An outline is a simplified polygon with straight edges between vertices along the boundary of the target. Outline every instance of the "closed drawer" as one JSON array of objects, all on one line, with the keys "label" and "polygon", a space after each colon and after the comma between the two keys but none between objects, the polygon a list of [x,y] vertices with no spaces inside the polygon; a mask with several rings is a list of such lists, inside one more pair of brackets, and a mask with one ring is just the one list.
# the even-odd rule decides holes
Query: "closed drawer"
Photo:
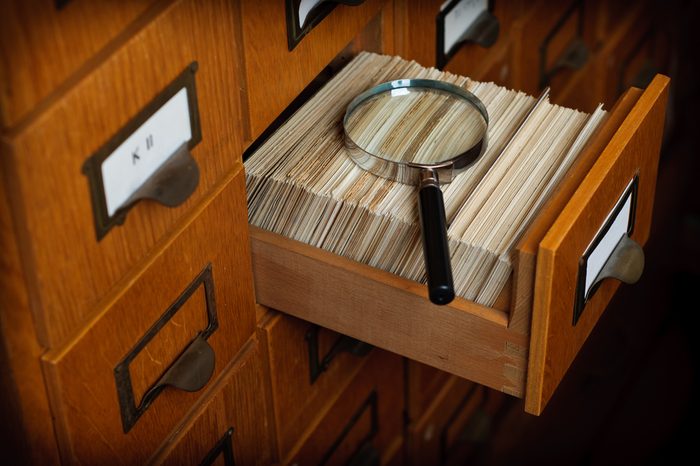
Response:
[{"label": "closed drawer", "polygon": [[62,456],[66,461],[93,464],[114,462],[139,463],[148,457],[198,399],[209,382],[215,380],[254,331],[254,307],[247,233],[243,213],[244,176],[240,169],[213,197],[205,202],[196,216],[155,255],[152,262],[103,307],[100,313],[75,340],[62,349],[51,351],[42,358]]},{"label": "closed drawer", "polygon": [[87,0],[29,1],[16,0],[3,3],[3,13],[0,19],[0,72],[2,87],[0,98],[0,126],[7,128],[14,126],[23,118],[41,101],[47,97],[90,58],[99,52],[108,53],[105,49],[112,41],[117,42],[124,36],[129,34],[129,30],[134,31],[160,8],[150,6],[155,1],[97,2]]},{"label": "closed drawer", "polygon": [[[476,78],[475,73],[485,61],[491,61],[493,53],[497,53],[509,39],[514,23],[524,14],[525,4],[520,0],[504,0],[496,2],[479,2],[427,0],[416,1],[399,0],[395,2],[396,26],[395,32],[397,53],[404,58],[414,60],[425,66],[437,66],[462,75]],[[480,34],[469,35],[465,17],[477,19],[483,11],[484,5],[494,19],[470,22],[474,25],[479,24]],[[438,37],[442,32],[443,38]]]},{"label": "closed drawer", "polygon": [[[241,139],[238,86],[239,58],[237,48],[235,7],[224,1],[200,2],[181,0],[170,5],[96,69],[86,76],[28,125],[5,140],[3,161],[12,208],[17,222],[37,330],[43,344],[51,348],[63,343],[81,324],[105,293],[146,255],[231,169],[240,164]],[[149,200],[138,201],[122,218],[119,209],[109,216],[108,228],[98,241],[97,210],[102,181],[82,173],[87,160],[94,160],[94,174],[106,169],[94,157],[123,135],[135,134],[133,124],[143,111],[149,112],[164,107],[158,100],[183,87],[187,95],[192,137],[190,152],[199,169],[198,185],[184,202],[173,209]],[[140,173],[149,156],[148,148],[159,147],[161,137],[180,137],[162,123],[156,137],[131,141],[135,155],[127,151],[128,176],[120,171],[109,171],[109,178],[119,187],[122,179],[132,182],[132,175]],[[158,189],[168,192],[172,185],[162,177]],[[201,128],[201,141],[196,143],[196,125]],[[222,42],[231,45],[222,49]]]},{"label": "closed drawer", "polygon": [[446,464],[451,458],[462,439],[460,433],[464,431],[475,412],[484,399],[486,390],[480,386],[452,376],[440,389],[432,394],[432,402],[422,418],[417,420],[408,427],[409,458],[411,458],[411,464],[419,465],[428,464]]},{"label": "closed drawer", "polygon": [[436,394],[442,390],[445,385],[450,379],[450,374],[427,365],[408,359],[407,364],[406,392],[407,402],[406,401],[408,420],[411,422],[421,419],[434,401]]},{"label": "closed drawer", "polygon": [[295,465],[305,465],[309,464],[328,465],[346,464],[356,460],[360,464],[386,464],[397,456],[396,450],[400,446],[403,422],[403,385],[402,360],[398,355],[376,350],[363,367],[363,369],[343,392],[330,409],[321,419],[289,462]]},{"label": "closed drawer", "polygon": [[513,39],[514,45],[513,86],[534,96],[546,86],[551,86],[553,96],[587,63],[594,48],[594,29],[590,12],[590,0],[570,0],[559,2],[540,1],[531,6],[519,25]]},{"label": "closed drawer", "polygon": [[640,87],[646,86],[656,70],[663,66],[668,46],[664,45],[662,35],[656,30],[649,5],[643,4],[630,9],[619,23],[618,28],[610,34],[609,39],[604,43],[601,51],[598,72],[599,85],[602,99],[606,102],[613,102],[620,94],[625,89],[632,85]]},{"label": "closed drawer", "polygon": [[[256,139],[262,132],[324,68],[354,38],[373,20],[373,43],[379,43],[383,47],[390,47],[384,40],[390,40],[390,34],[385,37],[384,28],[392,29],[392,5],[384,0],[365,0],[354,6],[339,4],[306,33],[290,52],[287,35],[288,31],[288,14],[300,15],[297,6],[289,14],[282,1],[273,6],[266,2],[246,0],[241,2],[243,38],[244,42],[248,104],[250,111],[251,140]],[[288,5],[297,5],[301,2],[291,0],[283,2]],[[307,17],[314,18],[313,9]]]},{"label": "closed drawer", "polygon": [[260,340],[266,349],[269,363],[275,418],[275,426],[280,459],[283,463],[295,446],[321,414],[326,412],[359,370],[372,347],[370,346],[307,322],[271,311],[266,321],[258,329]]},{"label": "closed drawer", "polygon": [[526,397],[526,410],[537,414],[542,410],[616,290],[619,282],[606,279],[581,307],[580,269],[590,245],[620,200],[629,200],[625,193],[635,192],[635,213],[631,222],[631,239],[642,245],[648,240],[669,79],[658,75],[645,91],[632,89],[622,97],[558,188],[521,238],[516,248],[511,287],[507,286],[493,309],[456,298],[451,304],[437,308],[429,302],[423,285],[253,227],[252,242],[256,294],[258,302],[445,371],[519,397]]},{"label": "closed drawer", "polygon": [[196,410],[192,417],[176,429],[172,437],[166,441],[151,463],[169,465],[208,465],[219,464],[228,466],[239,465],[269,465],[272,461],[272,443],[270,437],[271,421],[266,403],[266,388],[264,384],[262,359],[257,342],[252,338],[213,389],[214,393]]}]

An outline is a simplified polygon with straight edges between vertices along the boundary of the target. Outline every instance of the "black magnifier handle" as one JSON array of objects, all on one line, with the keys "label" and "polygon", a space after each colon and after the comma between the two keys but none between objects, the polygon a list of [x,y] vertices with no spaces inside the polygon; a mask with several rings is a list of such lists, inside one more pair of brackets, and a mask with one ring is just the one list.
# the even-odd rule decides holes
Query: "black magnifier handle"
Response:
[{"label": "black magnifier handle", "polygon": [[423,170],[421,174],[421,179],[419,193],[419,212],[422,234],[425,264],[429,298],[432,303],[442,305],[450,303],[454,298],[454,287],[447,235],[446,221],[443,195],[438,182],[436,174],[431,170]]}]

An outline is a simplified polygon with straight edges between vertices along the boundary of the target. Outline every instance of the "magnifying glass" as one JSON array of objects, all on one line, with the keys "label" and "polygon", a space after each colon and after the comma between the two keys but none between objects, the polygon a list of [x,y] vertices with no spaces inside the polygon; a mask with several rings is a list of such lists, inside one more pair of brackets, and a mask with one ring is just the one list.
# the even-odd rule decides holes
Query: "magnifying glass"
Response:
[{"label": "magnifying glass", "polygon": [[429,298],[434,304],[447,304],[454,299],[454,288],[447,236],[444,202],[440,184],[449,183],[459,173],[471,165],[485,152],[487,145],[488,113],[482,102],[470,92],[447,82],[425,79],[401,79],[380,84],[355,97],[348,106],[343,120],[346,148],[356,164],[375,175],[400,182],[419,186],[419,211]]}]

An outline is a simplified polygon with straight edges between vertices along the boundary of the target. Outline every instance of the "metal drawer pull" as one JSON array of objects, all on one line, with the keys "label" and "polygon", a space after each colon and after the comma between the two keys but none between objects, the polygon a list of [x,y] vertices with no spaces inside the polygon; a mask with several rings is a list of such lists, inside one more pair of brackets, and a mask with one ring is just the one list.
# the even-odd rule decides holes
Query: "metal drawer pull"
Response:
[{"label": "metal drawer pull", "polygon": [[357,6],[362,4],[366,0],[286,0],[285,2],[287,29],[288,51],[292,51],[301,40],[307,34],[318,24],[339,4],[350,6]]},{"label": "metal drawer pull", "polygon": [[628,236],[624,235],[620,240],[599,274],[594,281],[594,287],[603,280],[607,278],[613,278],[627,284],[634,284],[640,279],[643,272],[645,261],[643,248]]},{"label": "metal drawer pull", "polygon": [[[117,365],[114,370],[115,381],[124,433],[128,433],[138,420],[163,390],[167,386],[190,392],[198,391],[205,386],[212,376],[215,368],[215,352],[206,340],[218,329],[218,322],[214,292],[214,285],[211,264],[208,264],[142,337]],[[130,364],[147,345],[181,308],[200,286],[204,287],[205,300],[208,319],[207,327],[199,332],[187,346],[170,365],[156,382],[146,391],[138,405],[136,403],[136,396],[133,389]]]},{"label": "metal drawer pull", "polygon": [[198,391],[209,381],[214,371],[215,363],[215,352],[200,333],[181,354],[158,381],[147,391],[142,400],[140,408],[145,409],[165,386],[171,386],[178,389],[190,392]]},{"label": "metal drawer pull", "polygon": [[636,283],[640,278],[644,268],[644,253],[642,247],[636,242],[630,238],[634,228],[639,178],[636,174],[626,188],[589,244],[579,262],[579,267],[572,325],[576,325],[587,303],[597,291],[601,282],[607,278],[614,278],[626,284]]},{"label": "metal drawer pull", "polygon": [[197,62],[192,62],[181,74],[154,98],[110,139],[84,162],[82,170],[88,180],[92,204],[96,237],[99,242],[115,225],[122,225],[130,209],[141,200],[153,200],[168,207],[178,206],[190,197],[199,183],[199,169],[190,151],[202,140],[200,120],[195,81],[195,74],[198,68]]},{"label": "metal drawer pull", "polygon": [[123,209],[128,210],[132,205],[141,200],[153,200],[167,207],[176,207],[185,201],[195,190],[198,184],[200,171],[196,162],[189,151],[187,142],[185,143],[145,182],[125,203]]}]

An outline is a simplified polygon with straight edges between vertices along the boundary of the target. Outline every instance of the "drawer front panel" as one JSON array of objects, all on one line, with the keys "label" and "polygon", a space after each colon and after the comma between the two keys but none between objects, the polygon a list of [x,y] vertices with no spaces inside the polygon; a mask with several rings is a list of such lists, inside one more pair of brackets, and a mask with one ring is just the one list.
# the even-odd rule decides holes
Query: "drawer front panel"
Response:
[{"label": "drawer front panel", "polygon": [[0,74],[3,87],[0,94],[0,126],[7,128],[15,125],[89,59],[121,36],[129,34],[130,30],[136,31],[138,26],[162,7],[152,7],[155,1],[98,2],[87,0],[53,1],[31,0],[14,0],[3,3],[3,13],[0,17]]},{"label": "drawer front panel", "polygon": [[[280,314],[275,314],[259,331],[261,343],[266,344],[269,360],[279,453],[281,459],[285,459],[302,435],[317,418],[329,408],[362,366],[365,356],[352,353],[352,348],[346,345],[347,351],[339,351],[347,337],[298,319]],[[366,345],[360,351],[366,351],[370,347]]]},{"label": "drawer front panel", "polygon": [[514,38],[514,42],[516,61],[514,65],[514,84],[515,88],[535,96],[546,86],[552,86],[555,97],[558,89],[562,88],[575,72],[588,62],[592,46],[592,27],[586,16],[587,1],[583,0],[572,0],[565,2],[539,2],[530,9],[518,31],[518,37]]},{"label": "drawer front panel", "polygon": [[409,421],[413,422],[421,419],[429,408],[433,403],[435,396],[450,379],[450,374],[432,367],[412,360],[407,360],[407,408]]},{"label": "drawer front panel", "polygon": [[436,464],[444,464],[450,459],[450,454],[460,439],[459,433],[463,431],[471,419],[475,411],[484,400],[486,390],[483,387],[453,376],[441,389],[433,392],[433,402],[422,418],[409,427],[409,457],[413,465]]},{"label": "drawer front panel", "polygon": [[612,139],[541,242],[538,253],[526,397],[526,410],[539,414],[550,397],[616,290],[619,282],[607,278],[587,301],[575,326],[573,316],[576,298],[579,266],[586,250],[620,197],[634,178],[638,176],[638,186],[631,239],[642,245],[646,242],[650,229],[657,170],[669,80],[662,76],[657,76],[637,102]]},{"label": "drawer front panel", "polygon": [[219,375],[254,330],[254,305],[243,201],[244,177],[239,171],[203,209],[130,285],[111,301],[85,331],[64,350],[51,352],[44,357],[44,369],[47,376],[52,406],[57,414],[57,427],[63,455],[69,462],[102,463],[117,459],[127,462],[140,462],[159,444],[201,394],[204,387]]},{"label": "drawer front panel", "polygon": [[167,441],[153,462],[154,464],[175,465],[269,465],[272,461],[272,450],[269,432],[271,420],[267,409],[261,355],[256,342],[251,340],[215,388],[215,393],[211,394],[202,406],[179,432],[176,436]]},{"label": "drawer front panel", "polygon": [[[5,141],[9,157],[3,157],[13,210],[20,221],[18,227],[38,331],[45,346],[53,347],[62,343],[75,331],[106,292],[147,254],[158,241],[232,169],[239,164],[242,145],[238,87],[239,58],[237,48],[235,7],[224,1],[200,2],[181,0],[167,8],[94,71],[79,82],[30,125]],[[85,162],[116,135],[193,63],[197,64],[194,82],[198,104],[202,140],[190,149],[199,171],[198,185],[184,203],[172,208],[147,200],[139,202],[129,210],[123,225],[112,227],[100,241],[96,239],[90,184],[82,171]],[[230,43],[230,47],[220,48],[220,43]],[[144,156],[146,142],[139,153]]]},{"label": "drawer front panel", "polygon": [[[438,23],[442,5],[448,7],[456,2],[445,2],[438,0],[424,0],[420,1],[398,0],[395,5],[397,27],[395,32],[397,53],[404,58],[414,60],[425,66],[439,66],[438,58],[441,54],[438,48]],[[472,41],[458,43],[447,63],[442,65],[445,70],[473,78],[484,62],[492,60],[493,54],[502,49],[504,43],[508,42],[514,24],[524,13],[524,2],[517,0],[502,0],[493,2],[487,2],[489,11],[498,23],[498,31],[495,42],[485,46]],[[465,5],[461,3],[452,7],[453,14],[465,15],[456,11]],[[449,26],[451,36],[457,34],[451,32],[453,27]]]},{"label": "drawer front panel", "polygon": [[289,463],[301,465],[311,464],[328,465],[343,464],[359,458],[377,458],[378,462],[384,463],[395,453],[391,447],[396,438],[401,435],[403,422],[403,380],[402,361],[400,357],[391,353],[376,351],[363,367],[363,371],[359,373],[315,428]]},{"label": "drawer front panel", "polygon": [[338,5],[289,52],[284,2],[278,2],[273,8],[269,3],[255,0],[245,0],[241,4],[244,43],[252,140],[256,139],[292,101],[323,69],[371,20],[379,15],[380,30],[376,42],[382,43],[384,39],[384,28],[392,26],[391,5],[381,0],[367,0],[356,6]]}]

